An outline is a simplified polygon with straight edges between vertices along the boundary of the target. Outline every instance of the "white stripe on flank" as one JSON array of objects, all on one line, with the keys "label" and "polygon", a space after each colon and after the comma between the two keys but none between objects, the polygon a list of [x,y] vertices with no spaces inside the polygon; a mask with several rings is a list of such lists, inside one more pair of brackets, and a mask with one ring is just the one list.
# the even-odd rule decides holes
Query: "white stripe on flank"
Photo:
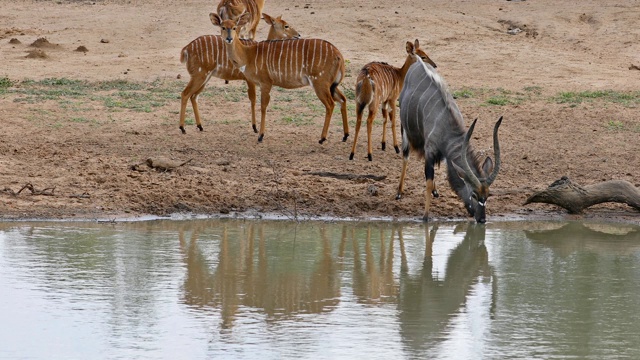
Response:
[{"label": "white stripe on flank", "polygon": [[313,72],[315,59],[316,50],[316,46],[317,40],[314,39],[313,42],[313,48],[312,55],[312,60],[310,68],[308,71],[309,75],[310,74]]},{"label": "white stripe on flank", "polygon": [[303,77],[303,72],[305,60],[307,57],[305,51],[306,51],[305,46],[307,42],[304,40],[299,40],[302,42],[301,61],[299,78],[302,79]]},{"label": "white stripe on flank", "polygon": [[285,65],[285,78],[289,78],[289,69],[292,68],[293,59],[292,52],[292,46],[293,44],[289,42],[287,42],[287,60],[288,60],[286,64]]},{"label": "white stripe on flank", "polygon": [[295,44],[295,51],[294,49],[295,56],[295,60],[294,64],[292,68],[292,73],[297,70],[299,65],[298,63],[299,45],[299,41],[296,41]]},{"label": "white stripe on flank", "polygon": [[225,61],[226,49],[220,38],[216,37],[213,37],[212,39],[214,43],[213,48],[214,48],[216,52],[215,57],[216,67],[216,73],[220,72],[217,69],[218,68],[222,69],[226,69],[227,65]]},{"label": "white stripe on flank", "polygon": [[210,67],[211,67],[212,63],[212,51],[214,51],[211,37],[208,37],[204,39],[207,44],[207,50],[206,55],[207,63],[205,66],[205,68]]},{"label": "white stripe on flank", "polygon": [[[280,51],[278,59],[278,75],[281,83],[283,80],[282,65],[281,60],[282,62],[282,58],[284,51],[284,46],[280,46]],[[283,45],[285,44],[280,44]],[[285,59],[286,61],[286,56]]]},{"label": "white stripe on flank", "polygon": [[203,55],[201,49],[201,39],[198,39],[198,41],[196,41],[196,52],[198,56],[200,58],[200,62],[202,65],[203,61]]},{"label": "white stripe on flank", "polygon": [[264,55],[266,63],[266,73],[268,74],[272,73],[272,62],[270,57],[271,49],[272,42],[268,42],[267,45],[266,55],[265,53]]}]

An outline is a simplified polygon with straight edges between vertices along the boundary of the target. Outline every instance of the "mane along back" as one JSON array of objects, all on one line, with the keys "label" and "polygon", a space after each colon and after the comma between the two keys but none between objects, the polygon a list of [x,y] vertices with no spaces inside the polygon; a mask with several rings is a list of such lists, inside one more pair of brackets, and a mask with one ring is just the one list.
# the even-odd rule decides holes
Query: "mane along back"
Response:
[{"label": "mane along back", "polygon": [[460,140],[465,132],[464,122],[461,114],[443,79],[430,65],[419,60],[409,68],[405,78],[404,83],[400,96],[400,115],[403,131],[403,149],[413,148],[421,156],[427,151],[439,161],[443,157],[448,157],[452,146]]},{"label": "mane along back", "polygon": [[436,71],[430,64],[424,62],[420,59],[416,64],[420,64],[424,70],[427,77],[431,79],[431,80],[437,88],[448,110],[458,126],[462,131],[463,134],[465,127],[463,118],[461,113],[451,94],[445,81]]}]

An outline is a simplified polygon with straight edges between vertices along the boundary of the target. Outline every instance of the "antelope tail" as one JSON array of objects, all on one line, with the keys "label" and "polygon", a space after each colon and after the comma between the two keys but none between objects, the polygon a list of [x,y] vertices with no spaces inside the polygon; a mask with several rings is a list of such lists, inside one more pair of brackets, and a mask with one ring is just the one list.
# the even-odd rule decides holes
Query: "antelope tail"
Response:
[{"label": "antelope tail", "polygon": [[341,101],[340,97],[336,97],[336,90],[338,86],[342,81],[344,77],[345,73],[345,63],[343,58],[340,53],[335,60],[336,65],[335,76],[334,80],[330,87],[330,92],[333,99],[337,101]]},{"label": "antelope tail", "polygon": [[188,61],[189,54],[186,47],[182,49],[180,57],[180,62],[184,64]]},{"label": "antelope tail", "polygon": [[357,83],[356,88],[356,103],[358,110],[358,112],[362,112],[366,106],[368,106],[373,100],[375,89],[375,84],[371,78],[369,74],[368,69],[361,69],[365,76],[363,76],[361,81]]}]

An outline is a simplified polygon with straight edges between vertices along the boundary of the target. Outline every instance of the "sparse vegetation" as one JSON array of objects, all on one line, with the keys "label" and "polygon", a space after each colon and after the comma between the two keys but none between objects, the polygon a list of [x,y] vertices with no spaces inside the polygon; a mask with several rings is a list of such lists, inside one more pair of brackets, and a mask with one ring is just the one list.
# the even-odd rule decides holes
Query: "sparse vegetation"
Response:
[{"label": "sparse vegetation", "polygon": [[0,95],[4,94],[7,90],[7,89],[13,85],[13,83],[9,78],[5,76],[6,77],[0,77]]},{"label": "sparse vegetation", "polygon": [[624,129],[625,128],[624,124],[621,121],[611,120],[607,122],[606,126],[608,130],[615,131],[619,131]]},{"label": "sparse vegetation", "polygon": [[465,88],[466,89],[457,90],[452,92],[453,97],[457,99],[464,98],[472,98],[474,95],[473,91]]},{"label": "sparse vegetation", "polygon": [[[23,79],[16,87],[16,81],[0,76],[0,94],[6,93],[8,88],[12,87],[13,101],[28,104],[36,104],[47,101],[53,101],[62,109],[71,112],[66,118],[69,123],[95,125],[115,120],[109,116],[87,115],[88,112],[104,109],[108,113],[119,113],[126,111],[153,113],[165,107],[173,107],[168,112],[174,115],[178,115],[179,95],[184,85],[183,81],[157,80],[149,83],[129,81],[123,79],[94,82],[65,78],[49,78],[37,81]],[[451,92],[461,102],[467,101],[486,106],[503,106],[516,105],[529,101],[549,101],[574,107],[588,101],[601,101],[630,106],[640,103],[640,92],[594,91],[572,92],[562,92],[551,98],[543,97],[543,88],[536,86],[528,86],[517,92],[503,89],[473,88],[462,88]],[[316,121],[321,121],[324,114],[324,108],[313,92],[308,89],[284,89],[276,88],[277,95],[272,97],[270,110],[285,123],[299,126],[312,124]],[[247,108],[247,119],[249,115],[246,83],[231,85],[208,86],[201,95],[202,103],[219,104],[226,102],[239,103]],[[640,125],[628,124],[612,120],[603,124],[607,130],[640,132]],[[350,126],[355,126],[355,105],[353,101],[355,94],[353,89],[343,86],[343,91],[348,99],[347,106]],[[36,108],[38,116],[48,121],[50,126],[55,117]],[[382,121],[381,116],[376,116],[375,122],[377,127]],[[187,120],[186,125],[195,125],[192,117]],[[221,118],[216,120],[222,123],[230,121],[230,119]],[[334,112],[334,118],[339,118],[339,112]],[[58,122],[57,127],[66,124]],[[210,116],[205,112],[205,118]]]},{"label": "sparse vegetation", "polygon": [[553,98],[553,101],[560,104],[580,104],[587,101],[599,100],[607,102],[622,104],[624,106],[635,106],[640,103],[640,92],[621,92],[610,90],[598,90],[596,91],[568,92],[561,92]]}]

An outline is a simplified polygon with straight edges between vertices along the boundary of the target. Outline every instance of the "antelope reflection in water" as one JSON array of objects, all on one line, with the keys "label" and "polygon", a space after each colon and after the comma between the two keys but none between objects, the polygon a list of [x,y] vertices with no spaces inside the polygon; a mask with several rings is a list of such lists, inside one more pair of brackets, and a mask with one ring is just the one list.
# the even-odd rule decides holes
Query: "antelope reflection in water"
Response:
[{"label": "antelope reflection in water", "polygon": [[[475,224],[463,224],[456,227],[454,234],[466,228],[465,237],[448,255],[444,274],[434,274],[433,253],[433,245],[438,228],[437,223],[429,231],[429,226],[425,226],[425,252],[422,267],[419,272],[411,274],[403,246],[401,250],[400,292],[398,301],[401,338],[411,348],[422,354],[425,349],[431,349],[435,343],[444,341],[444,333],[451,327],[452,319],[456,314],[469,311],[466,307],[469,296],[480,283],[490,288],[491,301],[487,313],[491,315],[495,306],[497,289],[496,281],[488,261],[488,253],[484,243],[486,226]],[[403,244],[402,233],[399,233],[400,244]]]},{"label": "antelope reflection in water", "polygon": [[[223,329],[232,327],[235,316],[241,306],[260,309],[271,319],[303,313],[320,313],[330,311],[339,303],[340,289],[338,269],[331,252],[330,242],[322,228],[321,232],[321,253],[308,271],[304,267],[307,262],[295,262],[291,257],[283,256],[282,248],[276,253],[271,253],[266,244],[263,224],[249,224],[244,235],[231,240],[226,225],[223,228],[219,244],[218,259],[215,269],[211,272],[210,263],[198,244],[199,229],[195,228],[191,231],[190,240],[186,242],[184,230],[179,232],[179,241],[183,252],[186,265],[186,276],[184,284],[184,303],[200,309],[221,308]],[[295,257],[297,252],[304,251],[295,248],[295,242],[287,242],[292,246],[290,255]]]},{"label": "antelope reflection in water", "polygon": [[358,240],[355,234],[355,229],[351,228],[351,232],[353,251],[353,292],[358,302],[371,304],[384,303],[391,303],[397,301],[398,285],[394,277],[393,267],[394,253],[394,241],[396,232],[401,232],[401,228],[397,225],[392,228],[388,243],[388,250],[386,249],[385,242],[386,238],[384,229],[380,228],[378,259],[378,264],[376,267],[376,256],[372,239],[372,226],[368,226],[366,230],[366,236],[364,244],[364,267],[363,265]]}]

